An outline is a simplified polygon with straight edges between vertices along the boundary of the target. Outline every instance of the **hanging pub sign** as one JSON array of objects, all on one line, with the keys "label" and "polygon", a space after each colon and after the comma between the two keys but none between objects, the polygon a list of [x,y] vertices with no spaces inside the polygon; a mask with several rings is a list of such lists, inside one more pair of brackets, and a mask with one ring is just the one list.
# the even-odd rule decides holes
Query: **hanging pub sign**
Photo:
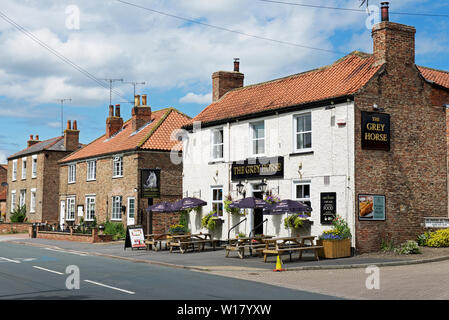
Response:
[{"label": "hanging pub sign", "polygon": [[320,194],[321,202],[321,224],[332,224],[332,222],[336,216],[336,206],[337,202],[336,199],[337,195],[334,191],[329,193],[322,193]]},{"label": "hanging pub sign", "polygon": [[145,240],[144,236],[143,227],[139,225],[135,225],[137,226],[128,226],[127,229],[125,242],[124,251],[125,249],[131,247],[132,249],[137,248],[146,248],[145,244]]},{"label": "hanging pub sign", "polygon": [[284,178],[284,157],[273,157],[271,158],[262,158],[248,159],[241,161],[233,162],[231,168],[231,179],[234,181],[250,179],[278,178]]},{"label": "hanging pub sign", "polygon": [[360,220],[375,221],[377,220],[384,221],[386,217],[385,200],[385,196],[381,195],[359,195],[358,200],[359,208],[358,215]]},{"label": "hanging pub sign", "polygon": [[362,149],[382,150],[389,151],[390,149],[390,115],[385,113],[369,112],[362,111],[362,121],[361,119],[362,126],[361,130],[362,134]]},{"label": "hanging pub sign", "polygon": [[160,175],[161,169],[141,169],[141,198],[160,198]]}]

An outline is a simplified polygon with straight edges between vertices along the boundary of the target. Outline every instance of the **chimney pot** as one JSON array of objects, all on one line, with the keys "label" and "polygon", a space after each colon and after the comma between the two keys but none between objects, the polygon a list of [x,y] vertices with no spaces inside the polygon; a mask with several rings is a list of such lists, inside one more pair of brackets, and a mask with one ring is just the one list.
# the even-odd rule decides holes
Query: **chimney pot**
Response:
[{"label": "chimney pot", "polygon": [[70,130],[71,130],[71,120],[67,120],[67,128],[65,129]]},{"label": "chimney pot", "polygon": [[142,95],[142,105],[145,106],[147,105],[147,95],[145,94],[146,95]]},{"label": "chimney pot", "polygon": [[74,120],[73,123],[73,130],[77,130],[77,120]]},{"label": "chimney pot", "polygon": [[140,95],[135,95],[135,101],[134,105],[136,106],[140,106]]},{"label": "chimney pot", "polygon": [[114,106],[113,105],[109,105],[109,117],[113,117],[114,115]]},{"label": "chimney pot", "polygon": [[381,21],[389,21],[389,2],[381,2]]},{"label": "chimney pot", "polygon": [[39,141],[39,135],[36,135],[35,140],[38,141]]},{"label": "chimney pot", "polygon": [[35,140],[33,138],[33,134],[32,136],[31,134],[29,139],[30,141]]},{"label": "chimney pot", "polygon": [[115,115],[116,117],[120,117],[120,104],[116,104],[115,109]]},{"label": "chimney pot", "polygon": [[240,59],[238,58],[234,58],[234,72],[239,72],[239,67],[240,61],[239,61]]}]

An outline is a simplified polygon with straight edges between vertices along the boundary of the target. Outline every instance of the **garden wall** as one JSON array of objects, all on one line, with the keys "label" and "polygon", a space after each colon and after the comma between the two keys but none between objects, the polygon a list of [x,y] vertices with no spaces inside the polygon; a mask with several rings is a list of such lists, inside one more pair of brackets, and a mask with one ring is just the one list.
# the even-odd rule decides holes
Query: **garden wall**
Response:
[{"label": "garden wall", "polygon": [[29,233],[32,225],[31,223],[0,223],[0,234],[13,233]]},{"label": "garden wall", "polygon": [[108,242],[112,241],[112,235],[99,235],[97,229],[93,229],[91,234],[79,234],[71,232],[69,233],[62,232],[44,231],[37,231],[36,236],[37,238],[44,239],[56,240],[67,241],[81,242],[92,243],[97,243]]}]

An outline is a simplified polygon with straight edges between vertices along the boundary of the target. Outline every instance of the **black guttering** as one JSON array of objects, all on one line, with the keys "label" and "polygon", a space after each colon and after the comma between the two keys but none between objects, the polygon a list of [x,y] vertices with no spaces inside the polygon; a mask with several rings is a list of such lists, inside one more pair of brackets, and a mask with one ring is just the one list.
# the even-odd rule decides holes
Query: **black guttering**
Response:
[{"label": "black guttering", "polygon": [[[328,99],[306,103],[304,104],[290,106],[277,108],[255,113],[247,114],[235,117],[226,118],[213,121],[203,122],[201,124],[201,128],[211,127],[217,125],[252,119],[275,115],[275,114],[279,114],[297,111],[308,109],[317,108],[328,106],[332,104],[338,104],[343,103],[348,101],[354,101],[354,95],[350,94],[352,95],[347,95]],[[193,131],[193,124],[189,124],[182,127],[184,129],[189,131]]]}]

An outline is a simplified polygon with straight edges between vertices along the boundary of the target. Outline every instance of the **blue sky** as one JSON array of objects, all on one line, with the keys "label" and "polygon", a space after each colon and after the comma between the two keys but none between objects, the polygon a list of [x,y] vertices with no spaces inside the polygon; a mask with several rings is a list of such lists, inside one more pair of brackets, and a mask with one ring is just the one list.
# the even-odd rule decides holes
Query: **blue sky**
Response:
[{"label": "blue sky", "polygon": [[[220,70],[232,70],[234,56],[241,59],[241,72],[245,73],[245,85],[274,79],[329,64],[355,49],[372,53],[371,31],[366,27],[367,13],[362,13],[293,6],[250,0],[127,0],[132,3],[163,12],[254,35],[332,51],[332,53],[257,39],[184,21],[127,5],[113,0],[90,1],[84,0],[57,1],[53,0],[3,0],[0,12],[28,30],[41,41],[98,79],[109,78],[122,78],[126,81],[146,81],[146,86],[137,86],[137,93],[147,94],[150,106],[155,110],[171,106],[193,117],[209,104],[211,97],[211,73]],[[104,133],[109,101],[109,91],[34,42],[0,18],[0,162],[5,162],[7,156],[25,148],[30,134],[39,135],[41,140],[61,135],[60,105],[56,99],[71,98],[64,108],[64,126],[67,119],[77,119],[81,143],[88,143]],[[416,26],[416,64],[449,71],[447,54],[449,47],[449,18],[402,15],[392,14],[396,12],[449,14],[449,2],[430,0],[390,0],[390,21]],[[114,88],[120,95],[113,95],[113,104],[121,104],[121,112],[126,121],[130,116],[131,105],[124,101],[132,101],[133,89],[131,85],[117,83]],[[360,0],[284,0],[288,2],[348,8],[358,8]],[[380,1],[370,0],[370,5],[378,5]]]}]

